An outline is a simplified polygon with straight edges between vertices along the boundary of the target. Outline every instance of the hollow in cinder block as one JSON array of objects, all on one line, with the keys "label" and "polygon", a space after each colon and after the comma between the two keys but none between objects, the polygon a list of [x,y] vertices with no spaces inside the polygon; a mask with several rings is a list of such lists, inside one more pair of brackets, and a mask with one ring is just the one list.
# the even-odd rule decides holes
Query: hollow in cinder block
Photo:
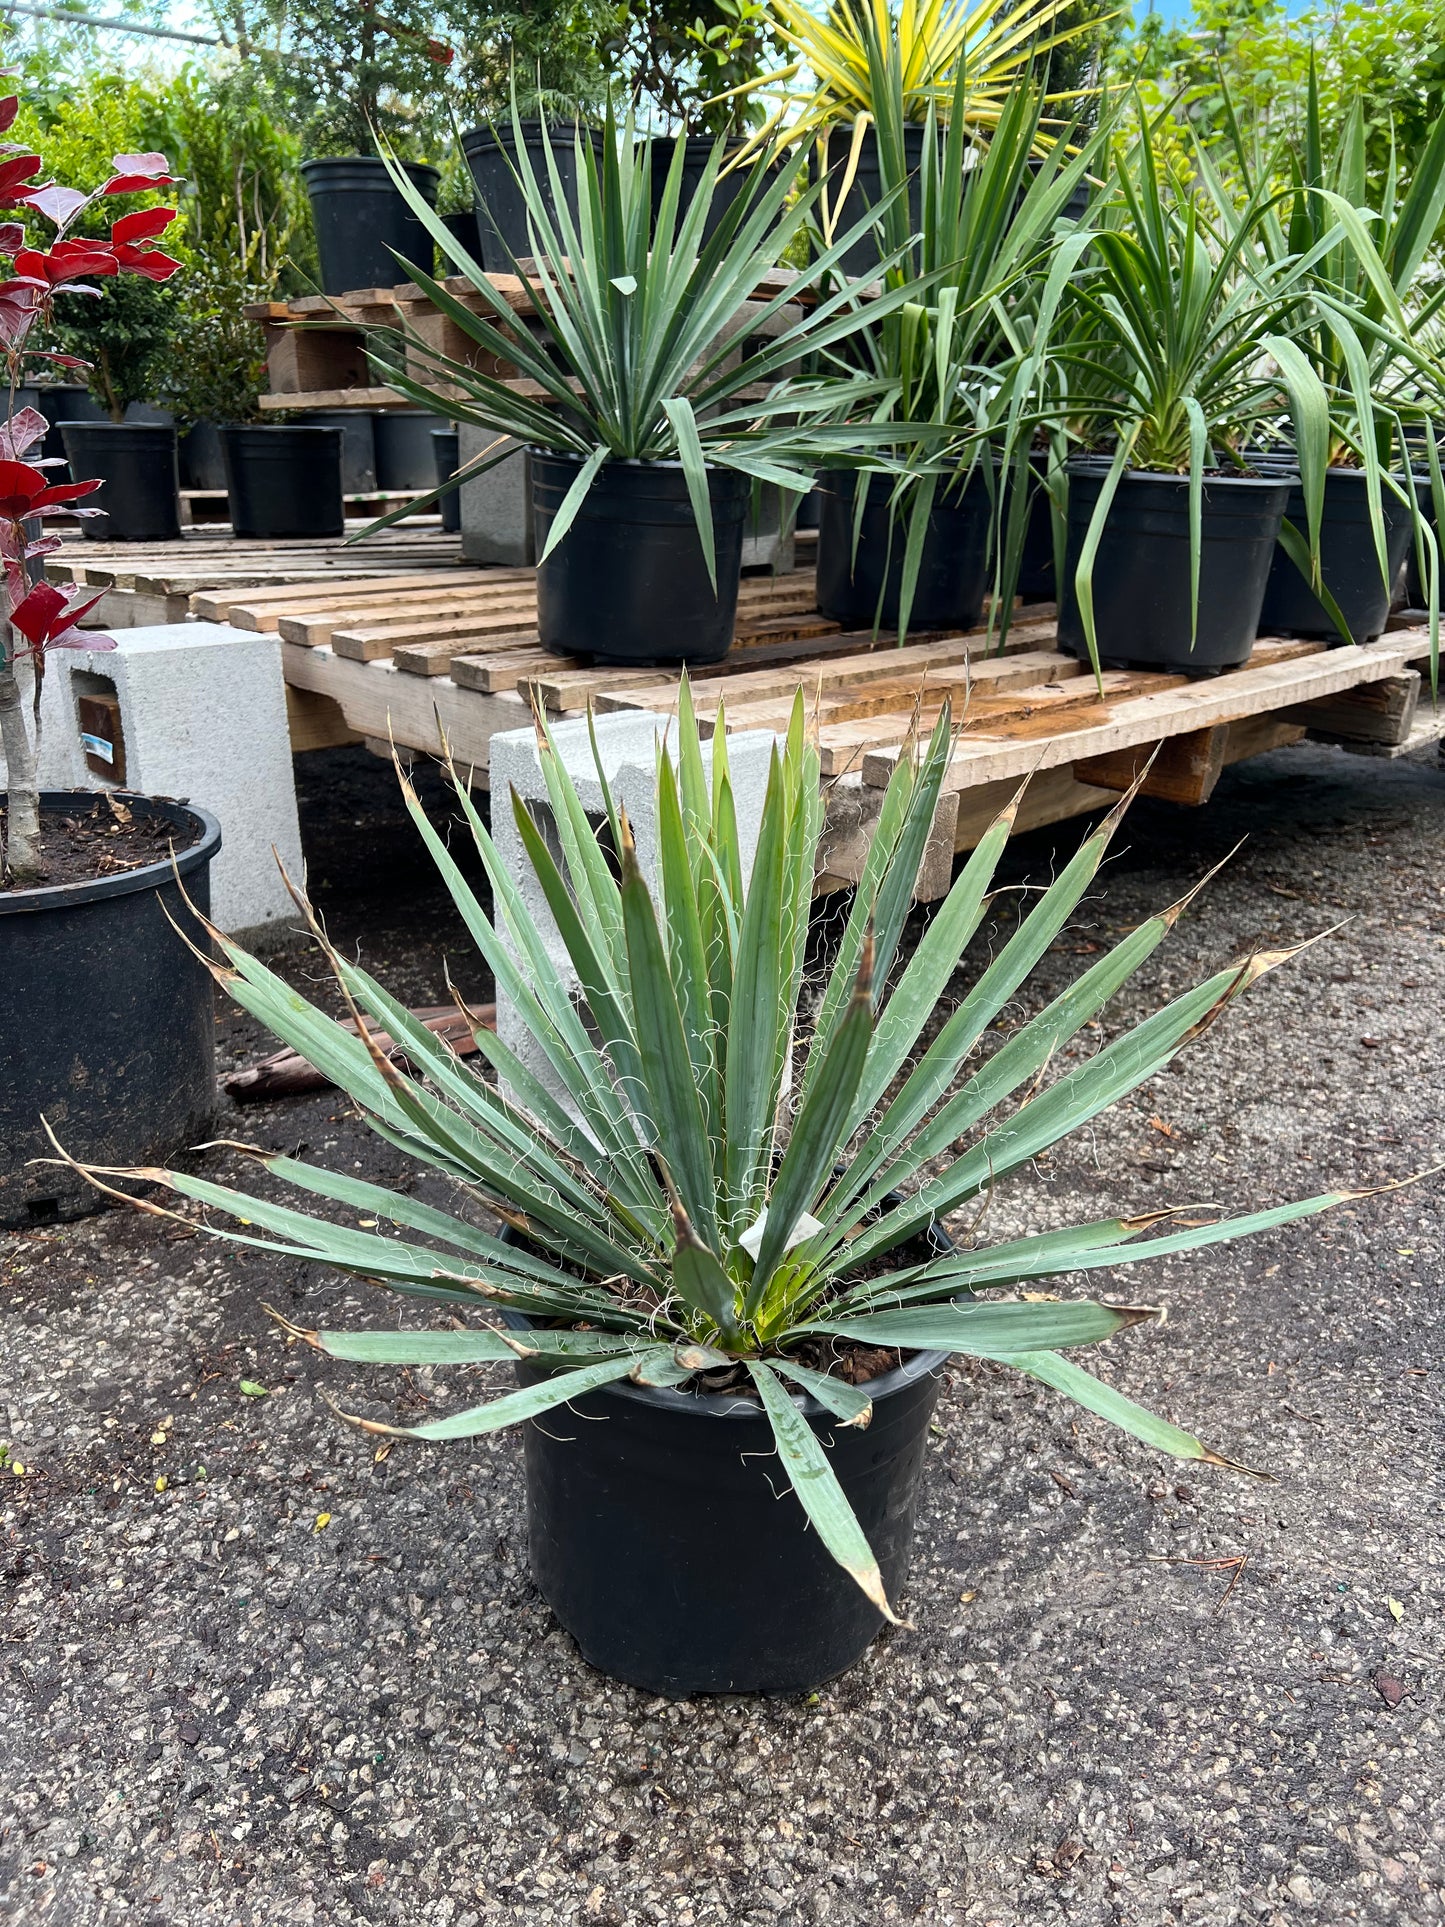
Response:
[{"label": "hollow in cinder block", "polygon": [[[534,729],[530,727],[494,735],[489,746],[492,836],[509,875],[514,879],[562,982],[576,999],[581,992],[559,933],[523,847],[513,814],[513,791],[529,808],[556,853],[560,855]],[[608,783],[631,826],[641,872],[651,887],[657,876],[656,756],[674,721],[650,711],[614,713],[594,718],[597,748]],[[738,822],[741,865],[746,880],[753,864],[775,736],[761,731],[728,736],[728,762]],[[606,814],[586,719],[553,724],[553,740],[589,818],[601,825]],[[497,998],[498,1035],[560,1101],[568,1101],[512,1005],[499,988]],[[703,744],[704,765],[711,777],[712,744]]]},{"label": "hollow in cinder block", "polygon": [[81,703],[89,720],[102,709],[117,722],[124,755],[124,787],[131,791],[192,801],[211,811],[222,824],[222,847],[211,868],[212,919],[228,933],[255,937],[295,915],[275,860],[278,854],[295,881],[302,880],[301,855],[279,638],[217,624],[189,622],[120,631],[114,651],[56,651],[48,661],[43,697],[40,777],[43,787],[99,790],[121,786],[98,767],[95,729],[83,741]]}]

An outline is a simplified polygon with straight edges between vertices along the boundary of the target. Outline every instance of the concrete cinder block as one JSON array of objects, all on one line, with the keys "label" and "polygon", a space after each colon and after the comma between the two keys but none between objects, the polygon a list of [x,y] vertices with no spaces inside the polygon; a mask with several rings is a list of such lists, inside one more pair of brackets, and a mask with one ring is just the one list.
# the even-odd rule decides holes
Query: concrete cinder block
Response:
[{"label": "concrete cinder block", "polygon": [[[525,450],[518,448],[514,454],[475,480],[464,484],[457,492],[460,508],[462,554],[469,561],[500,566],[532,566],[536,560],[532,511],[530,462]],[[463,421],[458,426],[460,465],[475,459],[496,442],[496,435]]]},{"label": "concrete cinder block", "polygon": [[298,882],[303,874],[279,640],[275,635],[242,632],[221,624],[188,622],[121,631],[114,651],[56,651],[48,659],[43,698],[40,780],[45,788],[103,790],[118,785],[87,767],[76,708],[82,695],[114,696],[119,703],[127,790],[193,801],[211,811],[222,824],[222,848],[211,869],[212,917],[224,931],[254,937],[295,914],[278,869],[272,847]]},{"label": "concrete cinder block", "polygon": [[[551,811],[533,727],[494,735],[489,748],[492,834],[508,873],[513,877],[562,980],[576,996],[581,995],[564,946],[515,827],[512,790],[530,807],[559,859],[562,850],[551,826]],[[674,724],[671,718],[640,710],[596,717],[597,746],[607,781],[630,823],[643,876],[652,887],[657,875],[656,757]],[[748,732],[728,737],[728,761],[737,813],[742,871],[746,880],[754,860],[775,736],[770,732]],[[553,725],[555,746],[591,820],[601,824],[606,813],[587,723],[583,719]],[[562,1102],[566,1099],[509,1000],[497,993],[498,1035]],[[710,778],[713,746],[705,742],[702,755]]]}]

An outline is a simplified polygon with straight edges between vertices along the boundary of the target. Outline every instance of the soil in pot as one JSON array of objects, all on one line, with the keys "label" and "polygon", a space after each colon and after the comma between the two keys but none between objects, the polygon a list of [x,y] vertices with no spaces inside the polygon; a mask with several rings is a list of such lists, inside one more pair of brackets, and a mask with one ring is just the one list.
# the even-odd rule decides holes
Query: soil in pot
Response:
[{"label": "soil in pot", "polygon": [[[430,435],[434,464],[433,487],[447,482],[459,465],[459,432],[454,428],[433,428]],[[443,530],[449,532],[458,532],[461,526],[460,505],[460,490],[452,489],[440,499],[438,506]]]},{"label": "soil in pot", "polygon": [[[725,655],[733,638],[744,526],[750,498],[750,479],[726,468],[709,467],[717,588],[711,582],[680,463],[607,462],[603,465],[562,542],[537,568],[538,626],[543,646],[557,653],[634,666],[715,662]],[[539,554],[563,499],[582,466],[580,458],[533,449],[530,457],[535,535]]]},{"label": "soil in pot", "polygon": [[[820,612],[853,628],[897,628],[908,527],[907,510],[895,518],[891,510],[892,478],[875,474],[864,477],[867,495],[855,550],[854,535],[857,476],[854,471],[830,470],[820,476],[820,510],[817,552],[817,602]],[[957,493],[945,496],[941,487],[930,513],[909,620],[910,630],[969,629],[980,620],[989,586],[990,501],[983,474],[974,473]]]},{"label": "soil in pot", "polygon": [[[1191,645],[1191,556],[1188,477],[1130,470],[1122,477],[1102,533],[1093,568],[1093,598],[1099,659],[1107,667],[1159,669],[1190,676],[1214,674],[1248,661],[1258,629],[1259,613],[1290,486],[1288,477],[1206,477],[1204,481],[1197,631]],[[1059,613],[1059,648],[1080,658],[1089,653],[1074,584],[1079,558],[1109,463],[1084,459],[1071,463],[1065,575]]]},{"label": "soil in pot", "polygon": [[[462,146],[477,192],[477,219],[483,268],[492,274],[512,272],[512,258],[528,257],[532,251],[524,195],[512,169],[517,166],[513,130],[509,127],[475,127],[462,134]],[[549,123],[546,128],[565,205],[575,218],[577,207],[577,174],[573,124]],[[521,141],[550,216],[555,220],[556,204],[540,120],[520,121]],[[583,129],[584,139],[597,139],[591,131]]]},{"label": "soil in pot", "polygon": [[212,981],[166,916],[203,940],[180,895],[182,887],[202,913],[209,908],[209,864],[220,848],[220,825],[197,807],[130,795],[61,792],[42,795],[43,856],[51,875],[40,888],[0,890],[0,1197],[0,1224],[42,1222],[96,1208],[101,1196],[64,1167],[29,1163],[54,1154],[39,1119],[44,1115],[69,1153],[92,1162],[123,1165],[158,1162],[209,1133],[215,1102]]},{"label": "soil in pot", "polygon": [[61,436],[74,479],[100,478],[104,486],[83,504],[104,511],[101,515],[83,521],[84,534],[91,539],[152,541],[180,539],[177,435],[173,426],[85,421],[61,423]]},{"label": "soil in pot", "polygon": [[[1383,632],[1395,582],[1413,542],[1413,519],[1407,505],[1382,487],[1381,503],[1385,528],[1388,571],[1382,578],[1369,514],[1366,478],[1361,470],[1336,468],[1326,474],[1320,541],[1321,578],[1348,625],[1349,635],[1342,637],[1324,607],[1283,547],[1275,550],[1260,615],[1258,634],[1267,636],[1288,635],[1318,638],[1338,644],[1370,641]],[[1308,525],[1303,490],[1296,477],[1290,490],[1285,514],[1303,536]]]},{"label": "soil in pot", "polygon": [[[406,278],[395,254],[424,269],[433,263],[434,245],[430,233],[393,185],[384,162],[377,157],[355,157],[308,160],[301,168],[311,206],[316,235],[322,292],[332,294],[396,285]],[[435,166],[406,164],[406,174],[430,206],[435,206],[440,176]]]},{"label": "soil in pot", "polygon": [[221,430],[233,535],[250,538],[323,538],[343,535],[345,528],[342,482],[342,432],[335,428],[288,424],[284,425],[231,425]]}]

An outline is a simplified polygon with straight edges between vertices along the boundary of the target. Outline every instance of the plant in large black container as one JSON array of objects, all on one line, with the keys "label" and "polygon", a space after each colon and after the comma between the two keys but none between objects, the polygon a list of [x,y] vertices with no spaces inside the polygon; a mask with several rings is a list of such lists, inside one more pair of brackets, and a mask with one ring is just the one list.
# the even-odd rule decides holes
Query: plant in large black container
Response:
[{"label": "plant in large black container", "polygon": [[[845,287],[804,309],[778,263],[808,217],[817,188],[789,203],[794,177],[756,169],[705,242],[703,236],[722,158],[719,143],[689,209],[679,214],[683,154],[675,151],[660,208],[653,214],[648,147],[609,118],[599,150],[579,133],[571,149],[580,191],[575,222],[560,194],[546,195],[523,145],[518,145],[518,179],[528,210],[530,266],[511,255],[531,310],[523,331],[516,308],[458,248],[451,257],[482,300],[479,314],[410,262],[405,270],[464,334],[543,391],[534,398],[510,380],[456,363],[404,330],[409,365],[445,386],[445,395],[405,371],[389,374],[392,385],[432,411],[491,431],[500,444],[465,472],[475,476],[506,457],[518,441],[530,448],[537,539],[539,629],[545,647],[620,662],[711,661],[724,654],[732,638],[744,522],[751,478],[804,494],[822,463],[865,461],[872,448],[906,439],[903,431],[865,419],[881,393],[878,381],[861,374],[804,378],[788,373],[801,356],[825,351],[904,304],[909,288],[889,289],[863,314]],[[542,146],[554,190],[559,179],[549,139]],[[446,231],[428,211],[434,239],[447,248]],[[838,259],[847,236],[821,259],[824,268]],[[380,364],[395,367],[394,342]]]},{"label": "plant in large black container", "polygon": [[[1185,906],[1178,903],[1125,934],[1050,1004],[978,1061],[978,1048],[1096,880],[1124,804],[1093,833],[935,1028],[941,1000],[980,921],[1015,807],[994,822],[901,968],[904,923],[952,749],[946,708],[921,755],[894,771],[856,897],[816,1001],[804,965],[824,803],[800,691],[755,824],[738,826],[722,728],[704,753],[684,684],[674,748],[657,760],[655,873],[644,880],[629,823],[599,768],[605,826],[598,832],[544,727],[539,745],[550,809],[505,802],[577,981],[569,986],[520,886],[453,772],[494,903],[486,910],[407,785],[406,802],[527,1042],[525,1060],[490,1030],[476,1036],[493,1080],[454,1056],[366,971],[320,940],[356,1025],[349,1031],[229,942],[216,976],[249,1011],[330,1076],[381,1134],[431,1173],[428,1201],[290,1156],[265,1157],[271,1177],[324,1202],[323,1213],[177,1171],[136,1173],[247,1227],[212,1235],[244,1238],[389,1287],[448,1320],[358,1332],[289,1330],[335,1359],[370,1365],[513,1366],[519,1387],[406,1426],[358,1416],[367,1432],[432,1441],[466,1439],[524,1423],[532,1570],[545,1596],[594,1666],[653,1692],[806,1691],[853,1664],[900,1607],[937,1378],[952,1353],[995,1361],[1044,1382],[1167,1454],[1223,1466],[1231,1461],[1094,1377],[1067,1354],[1157,1315],[1136,1305],[980,1295],[1188,1250],[1293,1221],[1339,1200],[1339,1193],[1230,1219],[1166,1212],[1042,1231],[993,1245],[937,1236],[942,1222],[1160,1072],[1283,954],[1268,952],[1225,967],[1071,1063],[1069,1046],[1163,941]],[[373,1040],[382,1029],[404,1044],[409,1069],[397,1069]],[[457,1216],[440,1201],[437,1173],[457,1186]]]},{"label": "plant in large black container", "polygon": [[[0,1190],[0,1223],[54,1214],[75,1200],[74,1179],[30,1168],[48,1149],[40,1120],[43,1109],[92,1157],[164,1155],[205,1127],[215,1099],[210,984],[165,917],[184,914],[171,854],[199,904],[207,902],[207,867],[219,844],[219,827],[203,812],[161,798],[40,791],[37,763],[39,698],[48,660],[54,651],[114,648],[112,639],[78,627],[102,597],[35,579],[31,569],[60,543],[41,528],[56,514],[92,517],[99,479],[53,480],[54,461],[39,454],[49,423],[35,408],[13,409],[7,399],[0,437],[0,748],[4,772],[4,808],[0,820]],[[165,208],[120,218],[105,239],[83,239],[69,231],[103,197],[148,189],[166,180],[161,156],[117,156],[116,171],[94,195],[35,180],[40,157],[21,153],[0,163],[6,201],[54,227],[49,246],[29,246],[18,222],[0,228],[0,251],[12,264],[0,296],[0,373],[13,396],[33,365],[81,365],[31,343],[37,327],[54,340],[56,297],[84,296],[125,273],[164,281],[177,264],[150,244],[171,217]],[[121,759],[114,731],[100,720],[90,734],[95,753]],[[14,119],[16,100],[0,101],[0,132]]]},{"label": "plant in large black container", "polygon": [[1181,190],[1161,169],[1143,110],[1131,144],[1112,139],[1111,195],[1096,203],[1085,255],[1060,256],[1051,276],[1069,281],[1067,319],[1049,348],[1060,376],[1053,403],[1083,444],[1070,472],[1067,547],[1059,617],[1059,646],[1092,660],[1203,675],[1247,661],[1289,494],[1288,478],[1252,470],[1247,450],[1262,428],[1288,408],[1297,428],[1305,482],[1318,478],[1323,456],[1317,433],[1328,405],[1321,383],[1289,339],[1291,304],[1304,272],[1294,260],[1261,267],[1253,249],[1268,197],[1259,189],[1242,204]]},{"label": "plant in large black container", "polygon": [[[1059,242],[1055,225],[1091,161],[1098,137],[1070,157],[1057,144],[1040,158],[1035,151],[1044,103],[1040,90],[1020,86],[1009,96],[981,159],[965,140],[962,77],[944,135],[928,114],[916,209],[905,192],[913,169],[902,51],[898,35],[868,40],[881,186],[887,196],[877,233],[897,265],[888,271],[889,285],[915,284],[913,297],[837,351],[878,381],[883,397],[875,420],[900,424],[899,473],[860,479],[849,473],[823,476],[818,552],[818,607],[850,626],[964,630],[979,622],[991,576],[1000,477],[1013,473],[1034,432],[1029,390],[1036,385],[1051,313],[1041,312],[1038,291],[1057,246],[1076,259],[1084,244],[1076,237]],[[1028,306],[1036,312],[1027,353],[1015,315]],[[926,423],[932,438],[922,446],[912,439]]]},{"label": "plant in large black container", "polygon": [[[1329,416],[1315,431],[1324,451],[1311,485],[1296,484],[1287,512],[1290,525],[1310,532],[1310,558],[1281,547],[1271,570],[1261,618],[1262,634],[1293,633],[1361,643],[1383,631],[1396,578],[1412,545],[1433,628],[1438,622],[1437,550],[1431,516],[1420,514],[1419,495],[1429,494],[1436,522],[1445,494],[1436,447],[1445,417],[1445,366],[1432,333],[1445,301],[1433,247],[1445,213],[1445,119],[1410,161],[1407,181],[1391,169],[1383,182],[1369,178],[1363,105],[1357,100],[1339,123],[1326,122],[1312,64],[1302,124],[1273,161],[1287,188],[1266,208],[1255,243],[1267,268],[1298,260],[1305,270],[1290,319],[1292,343],[1324,386]],[[1259,169],[1248,145],[1236,130],[1236,159],[1246,181]]]}]

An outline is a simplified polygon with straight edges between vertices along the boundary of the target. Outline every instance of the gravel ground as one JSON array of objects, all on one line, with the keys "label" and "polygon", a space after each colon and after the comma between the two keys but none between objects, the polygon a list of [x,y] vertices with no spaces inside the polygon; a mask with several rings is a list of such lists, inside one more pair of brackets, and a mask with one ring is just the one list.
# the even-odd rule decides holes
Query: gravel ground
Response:
[{"label": "gravel ground", "polygon": [[[283,1347],[261,1301],[309,1323],[378,1315],[337,1281],[125,1212],[31,1232],[0,1246],[0,1427],[26,1471],[0,1488],[0,1912],[8,1921],[191,1927],[313,1921],[459,1927],[479,1922],[1079,1923],[1437,1921],[1445,1914],[1442,1715],[1441,1184],[1436,1179],[1243,1246],[1105,1278],[1103,1289],[1168,1305],[1169,1323],[1127,1335],[1107,1356],[1115,1380],[1274,1476],[1275,1484],[1169,1464],[1042,1391],[986,1369],[953,1372],[930,1446],[906,1629],[809,1702],[655,1701],[590,1673],[533,1590],[526,1567],[518,1439],[389,1451],[333,1422],[316,1389],[414,1415],[460,1394],[423,1374],[368,1376]],[[1343,926],[1263,983],[1175,1069],[995,1197],[996,1230],[1205,1198],[1238,1210],[1319,1188],[1366,1186],[1417,1171],[1442,1155],[1445,776],[1432,758],[1386,765],[1307,748],[1228,771],[1207,811],[1138,806],[1094,898],[1047,960],[1020,1010],[1041,1004],[1111,932],[1175,897],[1243,835],[1249,839],[1105,1027],[1243,951]],[[307,834],[314,888],[334,930],[412,1002],[441,1001],[447,951],[464,990],[485,992],[387,791],[388,772],[345,754],[308,760]],[[226,1118],[225,1134],[314,1153],[392,1180],[401,1163],[324,1094]],[[1040,881],[1078,832],[1023,838],[1009,858],[1015,882]],[[224,1061],[253,1052],[255,1034],[232,1016],[219,1025]]]}]

